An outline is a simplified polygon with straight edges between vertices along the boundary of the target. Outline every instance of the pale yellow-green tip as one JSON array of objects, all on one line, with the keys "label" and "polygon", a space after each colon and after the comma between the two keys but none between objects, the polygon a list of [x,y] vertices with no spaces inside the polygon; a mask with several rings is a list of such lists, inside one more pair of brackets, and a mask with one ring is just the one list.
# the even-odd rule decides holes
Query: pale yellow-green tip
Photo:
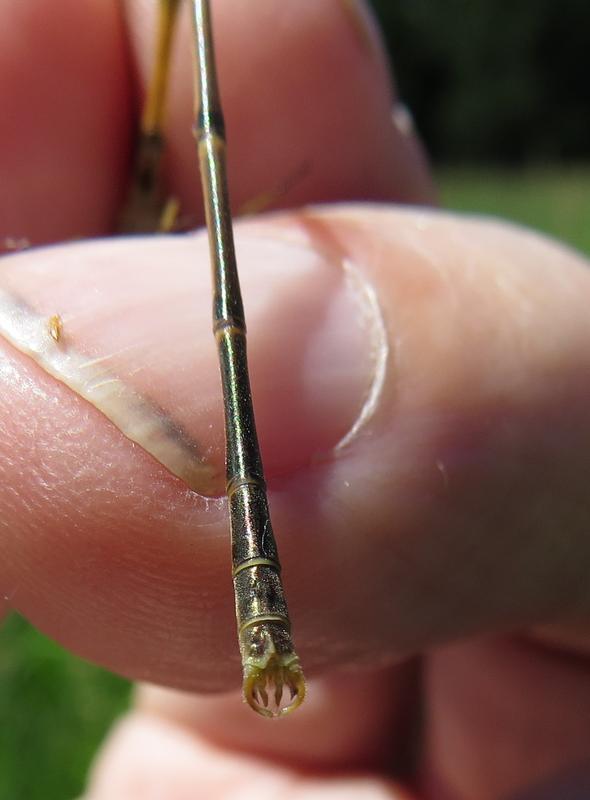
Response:
[{"label": "pale yellow-green tip", "polygon": [[265,664],[249,663],[245,665],[243,689],[245,702],[255,711],[266,718],[282,718],[300,706],[305,697],[305,681],[297,656],[293,654],[280,654],[272,653]]}]

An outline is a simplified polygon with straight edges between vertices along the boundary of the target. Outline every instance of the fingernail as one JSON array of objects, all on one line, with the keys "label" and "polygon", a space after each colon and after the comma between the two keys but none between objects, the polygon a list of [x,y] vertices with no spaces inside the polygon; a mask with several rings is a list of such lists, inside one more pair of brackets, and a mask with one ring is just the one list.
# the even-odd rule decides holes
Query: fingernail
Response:
[{"label": "fingernail", "polygon": [[[224,483],[224,446],[222,401],[216,349],[211,329],[211,293],[208,243],[204,232],[193,236],[112,240],[72,245],[8,257],[0,270],[0,334],[98,409],[129,438],[135,441],[195,490],[203,494],[221,494]],[[355,266],[314,246],[300,231],[291,237],[288,226],[256,223],[236,226],[236,245],[246,314],[251,379],[258,431],[268,477],[293,473],[354,439],[377,401],[385,343],[382,323],[374,296]]]},{"label": "fingernail", "polygon": [[340,0],[342,8],[351,24],[354,34],[364,50],[372,54],[377,53],[381,53],[383,47],[379,27],[373,14],[367,4],[361,0]]},{"label": "fingernail", "polygon": [[254,399],[264,456],[269,474],[285,474],[333,452],[351,441],[373,411],[381,387],[386,346],[383,323],[374,293],[355,264],[331,246],[325,247],[310,226],[295,224],[291,227],[260,229],[257,233],[245,231],[238,241],[243,288],[248,324]]},{"label": "fingernail", "polygon": [[403,102],[396,102],[392,111],[392,118],[394,125],[401,134],[405,137],[413,136],[415,132],[415,128],[413,116],[408,107]]}]

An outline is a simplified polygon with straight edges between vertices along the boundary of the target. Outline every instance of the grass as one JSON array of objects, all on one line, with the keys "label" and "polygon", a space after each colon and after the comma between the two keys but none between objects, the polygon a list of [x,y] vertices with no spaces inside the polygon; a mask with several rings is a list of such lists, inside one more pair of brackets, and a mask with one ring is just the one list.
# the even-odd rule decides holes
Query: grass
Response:
[{"label": "grass", "polygon": [[0,632],[0,800],[71,800],[81,794],[86,772],[92,756],[113,720],[128,705],[129,683],[67,654],[57,645],[42,636],[17,615],[11,615]]},{"label": "grass", "polygon": [[[82,793],[85,774],[93,754],[113,719],[126,709],[129,696],[129,683],[66,654],[15,615],[10,617],[0,633],[0,800],[70,800]],[[590,253],[590,169],[564,170],[536,170],[519,173],[488,169],[446,169],[439,172],[442,202],[447,207],[502,216],[544,231]]]},{"label": "grass", "polygon": [[441,201],[444,206],[462,211],[476,211],[513,220],[546,233],[570,244],[590,255],[590,167],[572,167],[568,169],[558,168],[534,168],[520,171],[492,168],[446,168],[438,171],[439,184],[441,188]]}]

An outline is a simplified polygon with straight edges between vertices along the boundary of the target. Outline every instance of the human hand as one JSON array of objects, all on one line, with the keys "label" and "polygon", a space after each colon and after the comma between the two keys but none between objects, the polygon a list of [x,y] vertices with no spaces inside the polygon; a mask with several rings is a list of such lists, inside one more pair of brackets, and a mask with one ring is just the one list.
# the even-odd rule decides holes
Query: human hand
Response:
[{"label": "human hand", "polygon": [[[231,691],[239,682],[229,571],[227,520],[224,502],[195,495],[88,403],[2,340],[1,448],[4,472],[0,495],[5,531],[0,544],[0,589],[14,607],[70,649],[129,676],[172,688],[140,688],[134,711],[120,724],[95,767],[89,798],[214,797],[373,798],[407,796],[397,771],[423,707],[416,771],[420,798],[502,800],[590,759],[589,613],[590,609],[587,489],[590,279],[584,260],[562,247],[508,226],[426,211],[349,204],[238,224],[238,253],[249,323],[254,397],[298,650],[311,681],[305,707],[276,725],[256,718],[232,695],[203,697],[204,692]],[[415,139],[393,124],[385,64],[373,34],[336,4],[258,3],[256,14],[235,0],[219,6],[217,33],[236,206],[308,162],[307,176],[284,201],[290,204],[330,200],[430,201],[431,189]],[[213,468],[212,487],[221,493],[223,450],[219,385],[210,322],[206,241],[201,236],[72,244],[5,260],[0,286],[32,307],[41,322],[58,312],[64,320],[63,346],[99,362],[180,426]],[[38,98],[52,125],[34,142],[37,174],[64,176],[37,208],[23,187],[17,136],[1,148],[9,234],[39,241],[105,232],[116,212],[131,121],[128,102],[132,92],[115,4],[71,4],[67,21],[39,1],[37,14],[15,7],[54,55],[70,52],[81,68],[71,86],[56,86],[57,67],[42,73],[32,56],[30,77],[49,82]],[[190,213],[200,216],[190,123],[188,57],[178,68],[171,104],[170,184]],[[139,65],[146,59],[151,37],[140,23],[151,2],[130,7],[131,31]],[[249,109],[254,98],[264,121]]]}]

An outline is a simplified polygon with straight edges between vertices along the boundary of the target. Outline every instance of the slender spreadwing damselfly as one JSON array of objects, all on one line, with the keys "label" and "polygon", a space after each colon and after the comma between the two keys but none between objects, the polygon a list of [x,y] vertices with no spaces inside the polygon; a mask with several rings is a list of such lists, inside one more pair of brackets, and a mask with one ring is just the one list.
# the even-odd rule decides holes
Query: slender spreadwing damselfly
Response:
[{"label": "slender spreadwing damselfly", "polygon": [[[301,704],[305,693],[304,677],[291,639],[291,627],[280,574],[281,569],[269,513],[264,475],[255,425],[247,362],[245,320],[236,263],[226,175],[224,122],[217,83],[209,0],[186,0],[190,5],[194,38],[195,132],[210,247],[213,290],[213,330],[217,344],[222,382],[226,439],[226,487],[230,518],[234,591],[239,643],[242,661],[244,699],[254,710],[266,717],[281,717]],[[138,138],[136,168],[121,226],[126,231],[167,230],[173,228],[178,209],[173,201],[163,202],[159,179],[160,161],[164,145],[163,131],[165,102],[174,30],[182,0],[159,0],[155,59]]]}]

